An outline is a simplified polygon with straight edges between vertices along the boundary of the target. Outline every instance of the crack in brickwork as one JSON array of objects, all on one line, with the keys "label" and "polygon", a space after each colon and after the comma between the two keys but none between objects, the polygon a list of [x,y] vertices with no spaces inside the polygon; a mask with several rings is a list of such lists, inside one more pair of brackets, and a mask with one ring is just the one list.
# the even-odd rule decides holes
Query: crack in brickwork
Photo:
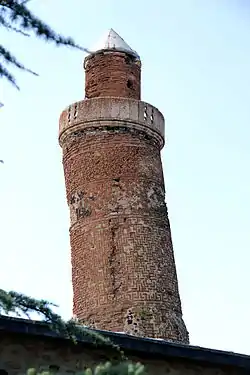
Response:
[{"label": "crack in brickwork", "polygon": [[116,233],[118,229],[118,226],[112,222],[111,218],[109,221],[111,237],[111,246],[110,244],[111,249],[109,257],[109,263],[111,279],[112,291],[113,296],[112,296],[114,301],[115,300],[118,292],[121,285],[121,282],[117,281],[116,278],[117,271],[118,266],[119,266],[117,261],[116,260],[117,249],[116,242]]}]

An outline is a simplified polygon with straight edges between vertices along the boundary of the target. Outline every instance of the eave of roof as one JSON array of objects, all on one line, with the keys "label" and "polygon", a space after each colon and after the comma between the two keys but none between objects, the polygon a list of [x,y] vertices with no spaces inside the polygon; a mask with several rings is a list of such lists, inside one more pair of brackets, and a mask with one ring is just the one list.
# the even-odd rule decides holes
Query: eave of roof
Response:
[{"label": "eave of roof", "polygon": [[[169,341],[137,337],[124,334],[98,330],[98,332],[109,338],[123,350],[126,352],[133,352],[134,355],[150,357],[167,360],[174,359],[196,362],[197,365],[202,363],[213,366],[228,366],[250,370],[250,356],[240,354],[231,352],[203,348],[201,347],[169,342]],[[39,321],[1,316],[0,319],[0,332],[4,333],[21,334],[58,339],[65,339],[57,333],[49,328],[47,324]],[[79,340],[82,344],[92,345],[91,339],[87,338]]]}]

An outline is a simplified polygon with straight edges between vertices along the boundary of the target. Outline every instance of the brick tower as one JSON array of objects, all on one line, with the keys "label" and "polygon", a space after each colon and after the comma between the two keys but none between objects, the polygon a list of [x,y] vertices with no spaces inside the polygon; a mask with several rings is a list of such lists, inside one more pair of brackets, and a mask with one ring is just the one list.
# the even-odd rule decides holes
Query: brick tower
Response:
[{"label": "brick tower", "polygon": [[164,144],[164,118],[157,108],[140,100],[141,80],[141,64],[139,56],[124,41],[120,36],[111,29],[103,42],[85,58],[85,100],[73,104],[63,111],[60,117],[59,141],[63,151],[63,164],[71,224],[70,231],[73,291],[73,311],[79,320],[83,320],[92,326],[100,329],[125,332],[133,335],[162,338],[178,342],[188,343],[189,339],[182,315],[170,227],[165,199],[164,180],[160,152]]}]

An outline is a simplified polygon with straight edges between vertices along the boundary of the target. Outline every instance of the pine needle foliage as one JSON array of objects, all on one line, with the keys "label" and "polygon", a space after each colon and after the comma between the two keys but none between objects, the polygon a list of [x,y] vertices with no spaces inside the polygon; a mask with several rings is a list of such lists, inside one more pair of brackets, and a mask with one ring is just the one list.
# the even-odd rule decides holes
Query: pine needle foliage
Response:
[{"label": "pine needle foliage", "polygon": [[[126,362],[122,362],[119,364],[113,364],[110,362],[106,362],[108,363],[98,365],[93,369],[89,368],[82,372],[81,371],[76,374],[79,375],[146,375],[145,369],[144,366],[139,363],[134,364],[132,363]],[[34,368],[30,368],[27,372],[26,375],[52,375],[50,371],[43,371],[39,373]]]},{"label": "pine needle foliage", "polygon": [[19,317],[25,316],[30,319],[30,314],[35,313],[39,315],[44,323],[47,323],[50,328],[62,336],[72,340],[76,343],[81,339],[88,338],[97,346],[108,347],[116,353],[120,359],[125,359],[124,353],[120,350],[119,346],[115,344],[109,339],[103,336],[97,332],[88,328],[85,326],[77,324],[74,320],[65,321],[57,314],[53,312],[52,308],[57,306],[45,300],[38,300],[14,291],[7,292],[0,288],[0,315],[15,315]]},{"label": "pine needle foliage", "polygon": [[[71,47],[85,52],[89,52],[88,50],[75,43],[73,39],[69,37],[65,37],[56,32],[48,25],[29,10],[28,3],[32,0],[0,0],[0,27],[7,29],[8,31],[18,33],[25,37],[35,36],[42,39],[46,42],[51,42],[58,46],[62,46]],[[37,75],[37,73],[25,67],[7,48],[0,44],[0,78],[5,78],[18,89],[19,89],[14,76],[9,70],[7,66],[11,66],[20,70],[28,72],[34,75]]]}]

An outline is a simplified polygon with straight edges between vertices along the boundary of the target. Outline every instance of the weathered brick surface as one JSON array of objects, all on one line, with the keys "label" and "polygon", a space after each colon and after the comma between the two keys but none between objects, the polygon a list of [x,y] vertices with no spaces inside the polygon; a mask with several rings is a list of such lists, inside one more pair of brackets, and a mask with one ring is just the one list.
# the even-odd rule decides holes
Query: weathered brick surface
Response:
[{"label": "weathered brick surface", "polygon": [[71,228],[70,233],[72,253],[72,271],[74,298],[74,314],[99,328],[116,331],[125,331],[140,335],[154,337],[162,337],[178,341],[189,341],[182,317],[170,230],[166,207],[163,175],[159,147],[154,141],[135,132],[106,130],[101,129],[68,136],[63,145],[63,160],[68,200],[71,218]]},{"label": "weathered brick surface", "polygon": [[[70,345],[60,341],[29,336],[11,335],[0,334],[0,371],[3,370],[7,371],[8,375],[22,375],[26,373],[27,368],[36,368],[42,370],[46,370],[51,366],[59,366],[58,375],[74,374],[87,367],[93,367],[102,361],[103,362],[110,358],[105,351],[82,346]],[[176,359],[169,360],[157,359],[147,356],[148,357],[128,356],[131,360],[145,364],[149,375],[243,375],[248,374],[247,370],[230,367],[225,368],[208,366],[210,364],[196,364],[191,361],[183,361]]]},{"label": "weathered brick surface", "polygon": [[[60,120],[60,144],[63,150],[63,159],[67,196],[71,221],[70,235],[74,300],[74,313],[78,318],[99,329],[128,332],[135,335],[164,338],[174,341],[188,343],[189,339],[182,315],[170,228],[165,200],[165,190],[160,151],[164,143],[164,118],[157,109],[138,100],[131,99],[140,97],[140,67],[134,62],[125,61],[130,59],[125,53],[96,54],[86,61],[86,94],[89,99],[74,104],[62,113]],[[136,82],[134,94],[129,91],[125,84],[132,71]]]},{"label": "weathered brick surface", "polygon": [[124,121],[126,128],[136,129],[145,135],[153,139],[159,144],[159,148],[162,149],[165,141],[165,122],[162,113],[155,107],[148,103],[128,98],[106,97],[102,97],[100,98],[94,98],[77,102],[67,107],[61,114],[59,124],[59,142],[62,145],[67,134],[80,131],[83,132],[89,129],[99,128],[102,127],[104,131],[107,127],[111,128],[111,126],[115,132],[118,128],[124,128]]},{"label": "weathered brick surface", "polygon": [[102,52],[87,58],[85,62],[85,92],[86,98],[101,97],[105,96],[126,97],[132,98],[140,100],[140,79],[141,73],[140,62],[135,60],[133,57],[121,52]]}]

